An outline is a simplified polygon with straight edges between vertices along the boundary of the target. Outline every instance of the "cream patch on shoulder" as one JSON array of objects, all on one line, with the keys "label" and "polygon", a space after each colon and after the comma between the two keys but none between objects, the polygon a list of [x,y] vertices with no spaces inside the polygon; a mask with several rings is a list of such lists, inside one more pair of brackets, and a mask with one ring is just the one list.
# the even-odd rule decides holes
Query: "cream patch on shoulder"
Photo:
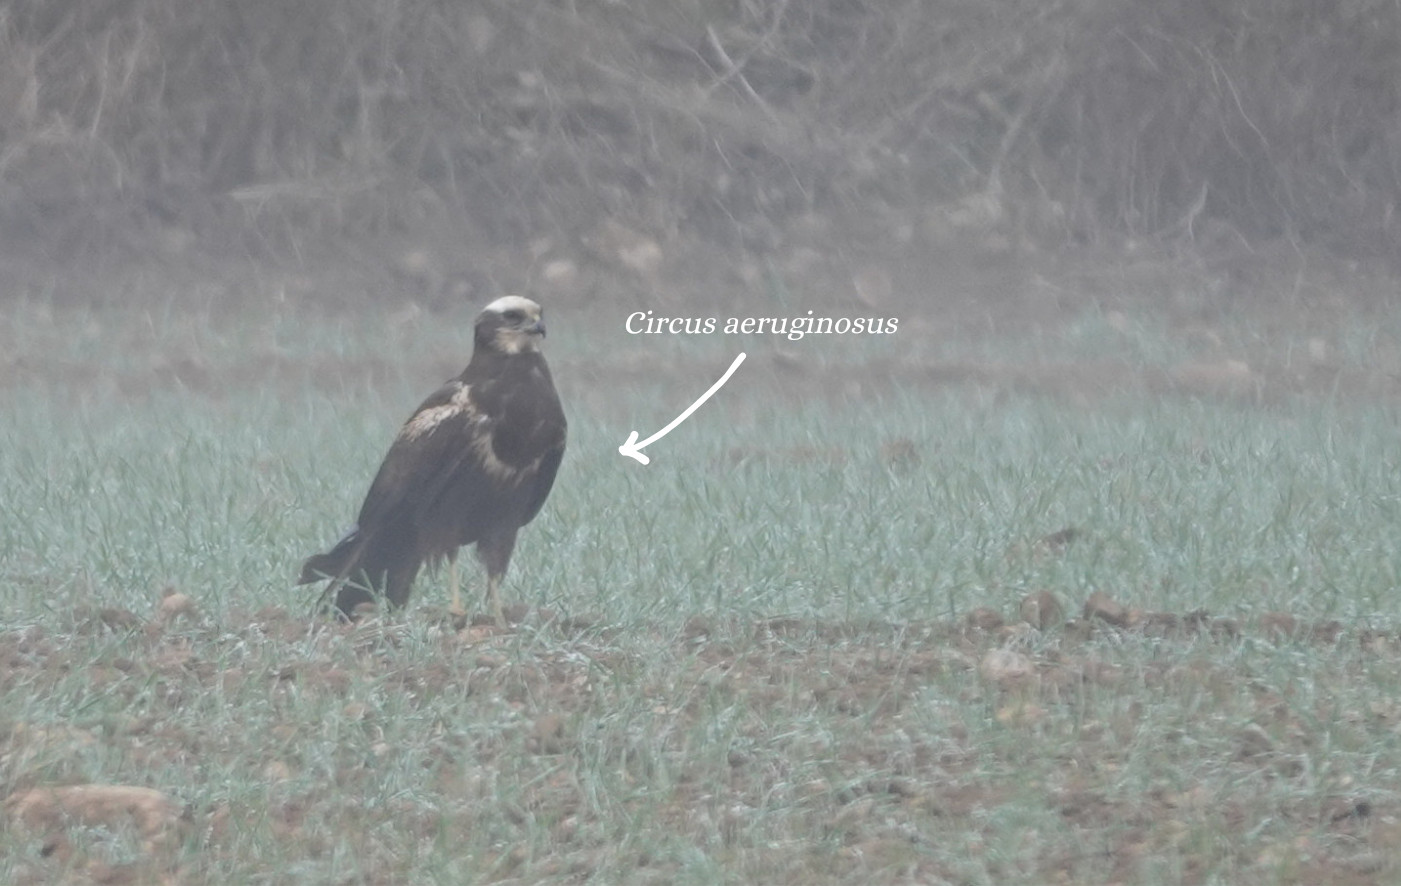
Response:
[{"label": "cream patch on shoulder", "polygon": [[405,425],[399,434],[399,438],[408,441],[414,440],[433,431],[445,420],[462,413],[472,413],[474,410],[470,400],[470,386],[457,383],[459,387],[448,403],[424,409],[413,416]]},{"label": "cream patch on shoulder", "polygon": [[489,476],[500,482],[518,483],[521,478],[520,473],[514,468],[497,457],[494,448],[493,434],[483,428],[472,435],[471,444],[473,451],[483,468]]}]

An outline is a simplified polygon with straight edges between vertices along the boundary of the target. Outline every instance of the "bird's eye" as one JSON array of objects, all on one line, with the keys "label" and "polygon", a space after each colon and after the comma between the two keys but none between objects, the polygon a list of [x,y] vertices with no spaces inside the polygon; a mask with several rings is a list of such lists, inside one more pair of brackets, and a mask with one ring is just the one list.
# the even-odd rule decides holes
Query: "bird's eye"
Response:
[{"label": "bird's eye", "polygon": [[520,322],[524,316],[521,310],[515,309],[507,310],[503,315],[504,319],[512,323]]}]

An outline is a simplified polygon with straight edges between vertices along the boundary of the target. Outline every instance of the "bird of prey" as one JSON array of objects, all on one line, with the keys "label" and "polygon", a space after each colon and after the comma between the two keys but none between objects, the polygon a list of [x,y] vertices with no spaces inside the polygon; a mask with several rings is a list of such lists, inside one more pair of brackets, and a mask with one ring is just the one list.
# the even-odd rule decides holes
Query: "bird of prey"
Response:
[{"label": "bird of prey", "polygon": [[349,619],[358,605],[384,598],[392,609],[404,606],[421,565],[448,561],[454,614],[463,614],[456,563],[459,548],[474,543],[487,572],[487,601],[494,619],[503,621],[499,586],[508,566],[519,530],[539,513],[551,489],[565,449],[566,420],[540,345],[546,331],[540,306],[527,298],[509,295],[489,303],[476,320],[473,353],[465,370],[426,399],[399,431],[373,481],[353,527],[330,551],[306,559],[298,584],[329,580],[323,601],[335,592],[335,609]]}]

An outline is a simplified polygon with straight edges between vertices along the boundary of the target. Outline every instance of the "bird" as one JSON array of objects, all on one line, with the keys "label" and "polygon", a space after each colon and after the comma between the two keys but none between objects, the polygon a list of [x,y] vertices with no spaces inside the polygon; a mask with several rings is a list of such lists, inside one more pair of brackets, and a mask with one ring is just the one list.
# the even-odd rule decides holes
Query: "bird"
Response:
[{"label": "bird", "polygon": [[465,369],[424,400],[399,430],[373,480],[353,526],[329,551],[311,556],[303,564],[298,585],[327,581],[319,607],[334,593],[334,612],[352,621],[361,605],[384,599],[392,610],[405,606],[420,567],[448,561],[453,615],[464,616],[457,567],[459,549],[472,543],[487,572],[486,601],[497,624],[504,622],[499,589],[512,555],[519,530],[539,514],[552,488],[565,451],[567,421],[540,345],[546,333],[541,305],[520,295],[507,295],[488,303],[475,320],[473,352]]}]

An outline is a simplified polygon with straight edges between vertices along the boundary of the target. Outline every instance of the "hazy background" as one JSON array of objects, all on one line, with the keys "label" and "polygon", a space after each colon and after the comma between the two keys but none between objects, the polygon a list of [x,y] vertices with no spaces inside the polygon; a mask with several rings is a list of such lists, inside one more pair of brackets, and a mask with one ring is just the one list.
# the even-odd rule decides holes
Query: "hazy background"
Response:
[{"label": "hazy background", "polygon": [[1393,0],[1194,0],[1152,4],[1127,0],[909,0],[586,2],[411,0],[122,0],[97,5],[15,0],[0,10],[0,296],[87,301],[142,297],[239,307],[272,299],[354,305],[370,299],[434,310],[516,289],[579,307],[601,300],[678,306],[795,292],[804,300],[911,315],[956,305],[981,318],[1052,317],[1085,301],[1140,291],[1197,314],[1248,296],[1274,301],[1369,300],[1394,289],[1401,221],[1401,7]]}]

